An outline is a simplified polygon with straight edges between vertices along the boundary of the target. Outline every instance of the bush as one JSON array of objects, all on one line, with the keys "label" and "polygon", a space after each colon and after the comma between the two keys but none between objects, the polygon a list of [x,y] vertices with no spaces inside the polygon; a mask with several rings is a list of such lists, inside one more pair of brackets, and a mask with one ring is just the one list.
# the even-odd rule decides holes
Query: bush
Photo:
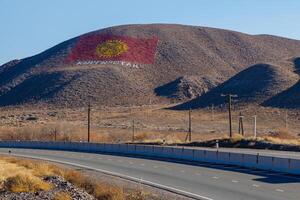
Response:
[{"label": "bush", "polygon": [[32,176],[28,174],[18,174],[18,175],[11,177],[5,180],[4,184],[4,188],[5,190],[10,191],[14,193],[25,192],[48,191],[47,190],[51,189],[51,185],[34,176]]}]

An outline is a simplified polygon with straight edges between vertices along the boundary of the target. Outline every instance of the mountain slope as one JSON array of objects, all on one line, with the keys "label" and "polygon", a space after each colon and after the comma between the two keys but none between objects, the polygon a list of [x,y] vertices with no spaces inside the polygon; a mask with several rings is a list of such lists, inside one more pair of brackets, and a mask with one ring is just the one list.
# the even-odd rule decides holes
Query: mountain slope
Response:
[{"label": "mountain slope", "polygon": [[205,107],[212,105],[218,106],[225,103],[226,100],[220,95],[228,94],[232,94],[237,95],[237,101],[242,104],[249,103],[254,103],[259,104],[272,97],[287,89],[293,85],[298,81],[298,76],[290,71],[281,67],[276,66],[268,64],[256,64],[248,68],[237,74],[228,80],[203,95],[197,98],[182,104],[176,107],[178,109],[183,109]]},{"label": "mountain slope", "polygon": [[208,91],[212,88],[213,88],[221,82],[219,80],[215,80],[214,77],[210,77],[190,76],[184,76],[177,79],[159,87],[155,88],[155,91],[156,95],[166,97],[170,99],[179,100],[177,101],[187,100],[200,96]]},{"label": "mountain slope", "polygon": [[[266,35],[260,35],[254,36],[232,31],[211,28],[179,25],[157,24],[149,25],[127,25],[108,28],[96,31],[71,39],[37,55],[0,66],[0,106],[21,104],[46,103],[58,106],[66,105],[73,106],[82,106],[90,102],[94,104],[111,106],[120,105],[135,105],[146,104],[150,102],[170,102],[170,96],[162,94],[156,96],[155,89],[176,80],[181,77],[194,77],[200,85],[204,85],[208,82],[219,84],[250,66],[260,63],[272,63],[285,68],[282,64],[287,58],[300,56],[300,41]],[[74,62],[67,62],[75,48],[79,55],[86,54],[85,49],[78,48],[78,44],[88,37],[93,38],[93,36],[110,38],[111,42],[103,46],[99,44],[92,44],[93,40],[89,40],[89,45],[97,45],[97,54],[100,47],[104,53],[115,53],[106,48],[118,39],[114,38],[122,38],[117,43],[119,50],[128,50],[126,45],[121,48],[120,44],[128,42],[130,58],[138,59],[136,55],[130,53],[135,48],[143,51],[148,48],[142,46],[148,38],[157,38],[158,42],[154,49],[154,63],[121,63],[125,57],[105,57],[105,62],[83,62],[78,65],[78,60]],[[286,66],[286,70],[290,70],[290,66]],[[96,55],[86,55],[94,58]]]}]

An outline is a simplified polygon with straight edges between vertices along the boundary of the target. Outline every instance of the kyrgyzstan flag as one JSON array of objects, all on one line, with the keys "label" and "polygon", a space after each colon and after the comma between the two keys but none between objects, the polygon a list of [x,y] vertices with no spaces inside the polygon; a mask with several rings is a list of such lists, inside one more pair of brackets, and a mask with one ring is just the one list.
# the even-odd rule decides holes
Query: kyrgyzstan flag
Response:
[{"label": "kyrgyzstan flag", "polygon": [[98,34],[87,34],[79,38],[69,54],[66,60],[69,64],[70,62],[87,61],[123,61],[142,64],[152,64],[154,61],[155,52],[158,41],[158,37],[144,38],[136,38],[125,36],[106,35]]}]

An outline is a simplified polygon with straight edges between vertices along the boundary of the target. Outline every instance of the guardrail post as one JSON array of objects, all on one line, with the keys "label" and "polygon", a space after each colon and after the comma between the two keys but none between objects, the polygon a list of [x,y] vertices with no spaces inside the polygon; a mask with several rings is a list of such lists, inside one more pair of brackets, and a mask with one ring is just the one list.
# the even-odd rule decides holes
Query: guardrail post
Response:
[{"label": "guardrail post", "polygon": [[195,157],[195,149],[193,149],[192,153],[193,151],[193,161]]}]

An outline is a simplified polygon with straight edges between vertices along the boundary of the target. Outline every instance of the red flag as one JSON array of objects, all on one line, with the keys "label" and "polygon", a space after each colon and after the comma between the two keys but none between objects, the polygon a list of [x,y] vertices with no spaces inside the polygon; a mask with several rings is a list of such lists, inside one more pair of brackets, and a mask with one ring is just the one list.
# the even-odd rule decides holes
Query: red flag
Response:
[{"label": "red flag", "polygon": [[67,57],[66,62],[68,63],[72,62],[85,61],[123,61],[135,63],[146,64],[152,64],[154,61],[155,52],[158,41],[158,37],[146,38],[136,38],[124,36],[105,35],[97,34],[89,34],[80,37],[77,41],[75,45]]}]

